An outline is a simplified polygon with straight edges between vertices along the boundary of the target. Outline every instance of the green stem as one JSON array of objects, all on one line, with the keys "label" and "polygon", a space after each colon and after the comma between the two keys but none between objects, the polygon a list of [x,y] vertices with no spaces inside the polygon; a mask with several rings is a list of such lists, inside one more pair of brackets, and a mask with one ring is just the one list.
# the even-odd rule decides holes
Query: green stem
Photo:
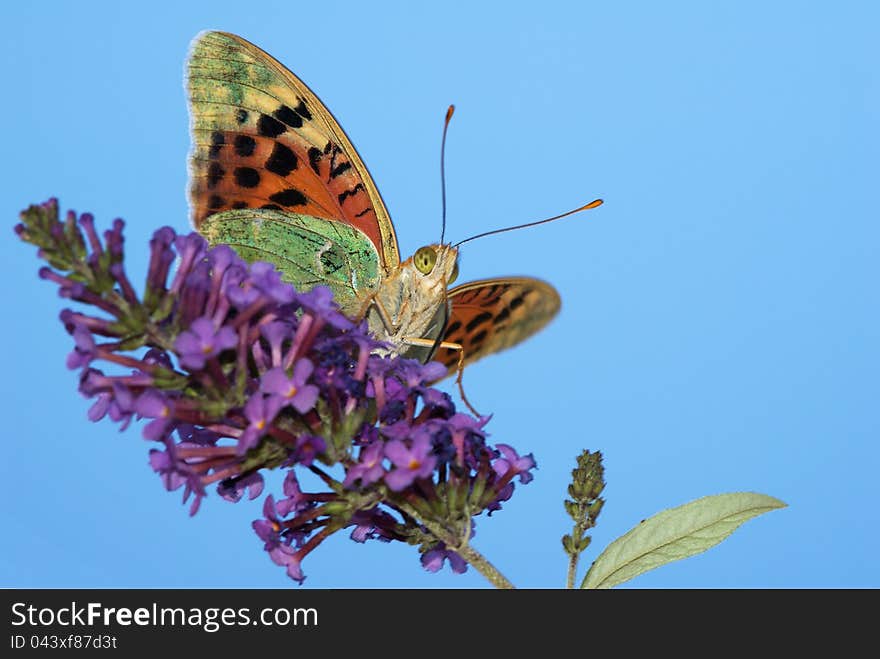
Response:
[{"label": "green stem", "polygon": [[575,585],[577,567],[579,560],[579,554],[571,554],[569,558],[569,565],[566,586],[567,589],[573,589]]},{"label": "green stem", "polygon": [[405,502],[397,501],[394,504],[408,515],[421,523],[439,540],[443,542],[451,550],[456,552],[479,572],[495,587],[501,589],[515,589],[514,585],[493,565],[475,549],[468,544],[467,540],[455,537],[439,524],[422,516],[416,508]]},{"label": "green stem", "polygon": [[462,546],[452,548],[488,580],[495,587],[501,589],[515,589],[514,585],[484,557],[476,550],[465,542]]}]

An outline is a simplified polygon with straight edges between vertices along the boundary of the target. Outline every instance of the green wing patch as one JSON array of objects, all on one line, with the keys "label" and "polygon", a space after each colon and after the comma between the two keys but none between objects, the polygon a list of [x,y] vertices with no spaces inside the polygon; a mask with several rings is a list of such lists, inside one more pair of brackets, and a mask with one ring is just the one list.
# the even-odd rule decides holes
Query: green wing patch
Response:
[{"label": "green wing patch", "polygon": [[368,237],[358,229],[345,224],[311,216],[268,209],[240,209],[221,212],[207,217],[199,230],[212,245],[227,244],[248,262],[263,261],[272,263],[281,271],[283,279],[304,292],[317,285],[328,286],[345,313],[351,314],[359,311],[360,301],[364,296],[377,290],[380,281],[378,252]]}]

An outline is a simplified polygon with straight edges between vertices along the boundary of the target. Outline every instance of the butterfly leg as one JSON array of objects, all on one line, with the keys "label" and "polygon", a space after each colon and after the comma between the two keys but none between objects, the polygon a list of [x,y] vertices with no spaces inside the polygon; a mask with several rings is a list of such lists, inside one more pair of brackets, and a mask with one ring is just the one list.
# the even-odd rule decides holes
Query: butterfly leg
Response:
[{"label": "butterfly leg", "polygon": [[[463,346],[458,343],[442,341],[438,344],[435,340],[418,337],[403,337],[402,342],[408,345],[433,348],[443,348],[458,351],[457,374],[456,383],[463,401],[471,412],[478,417],[482,416],[470,402],[465,393],[462,380],[463,375],[464,353]],[[394,321],[378,297],[371,295],[364,303],[359,317],[363,318],[371,306],[375,307],[386,330],[390,333],[396,332],[399,328],[399,324]],[[406,308],[409,300],[404,300],[401,310]]]},{"label": "butterfly leg", "polygon": [[458,352],[457,373],[456,383],[459,389],[460,395],[463,401],[471,412],[478,417],[482,416],[474,407],[470,402],[465,393],[462,380],[463,376],[464,354],[464,350],[462,344],[445,341],[438,342],[428,339],[413,337],[404,337],[403,341],[409,345],[427,347],[434,347],[457,351]]},{"label": "butterfly leg", "polygon": [[[379,298],[374,294],[368,297],[363,304],[357,316],[358,318],[363,319],[368,312],[371,306],[375,307],[384,326],[386,331],[390,334],[395,333],[400,327],[400,323],[396,323],[386,309]],[[401,307],[401,311],[406,308],[408,301],[405,301]]]}]

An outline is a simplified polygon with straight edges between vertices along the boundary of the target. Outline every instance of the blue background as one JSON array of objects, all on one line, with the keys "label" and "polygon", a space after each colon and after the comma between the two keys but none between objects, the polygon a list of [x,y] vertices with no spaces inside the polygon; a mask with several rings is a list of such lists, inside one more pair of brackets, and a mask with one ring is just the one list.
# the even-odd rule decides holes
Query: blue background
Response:
[{"label": "blue background", "polygon": [[[3,104],[2,210],[8,232],[0,253],[6,313],[2,326],[4,446],[0,586],[293,587],[268,559],[249,526],[260,506],[226,503],[212,493],[195,519],[150,471],[140,431],[85,420],[89,403],[76,393],[77,376],[63,365],[71,344],[56,317],[63,304],[52,285],[37,279],[34,250],[11,235],[19,209],[57,195],[65,208],[94,212],[102,229],[118,216],[126,218],[130,274],[142,281],[150,233],[163,223],[187,231],[186,162],[189,140],[182,74],[189,41],[203,28],[236,32],[267,50],[304,79],[336,115],[368,164],[395,220],[402,252],[408,254],[439,236],[439,140],[446,106],[457,104],[447,150],[450,239],[552,215],[603,196],[605,207],[547,226],[470,243],[462,249],[462,280],[505,274],[540,275],[560,289],[564,310],[550,327],[522,346],[466,370],[467,391],[482,411],[492,410],[491,439],[534,452],[541,469],[498,515],[480,519],[475,545],[519,587],[558,587],[567,567],[558,538],[570,528],[561,503],[574,457],[584,446],[605,452],[607,503],[586,559],[647,516],[706,494],[749,489],[782,498],[790,507],[749,522],[718,548],[637,578],[632,587],[880,587],[878,520],[878,338],[878,126],[880,102],[876,4],[851,2],[430,3],[426,9],[400,3],[211,2],[181,3],[2,3]],[[340,533],[305,560],[306,587],[485,587],[479,574],[425,573],[412,547],[353,543]]]}]

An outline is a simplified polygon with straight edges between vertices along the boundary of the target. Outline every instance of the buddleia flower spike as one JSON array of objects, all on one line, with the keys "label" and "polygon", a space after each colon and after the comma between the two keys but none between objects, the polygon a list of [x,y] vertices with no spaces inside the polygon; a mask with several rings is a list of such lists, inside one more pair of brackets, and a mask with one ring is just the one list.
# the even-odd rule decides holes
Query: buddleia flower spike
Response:
[{"label": "buddleia flower spike", "polygon": [[[374,539],[414,544],[426,569],[436,572],[446,561],[459,573],[472,564],[497,585],[510,585],[470,544],[477,516],[499,510],[514,492],[516,482],[528,483],[535,464],[531,456],[521,457],[511,446],[488,443],[485,419],[458,412],[448,394],[427,385],[445,371],[443,365],[381,355],[383,345],[368,333],[366,322],[355,323],[340,312],[327,287],[299,293],[270,263],[242,261],[228,246],[210,247],[198,233],[180,236],[166,226],[153,233],[144,291],[140,295],[125,270],[121,219],[100,237],[91,216],[68,213],[62,222],[55,199],[24,211],[16,231],[20,238],[39,247],[39,256],[49,263],[39,274],[59,287],[59,293],[82,308],[61,311],[61,320],[74,342],[66,365],[79,371],[79,392],[94,401],[87,415],[93,422],[107,418],[125,427],[142,418],[142,436],[154,443],[149,462],[168,490],[180,490],[194,515],[214,485],[219,495],[231,502],[263,496],[265,472],[276,468],[286,472],[282,494],[264,496],[263,516],[252,525],[269,556],[297,582],[303,582],[302,560],[329,536],[346,528],[356,543]],[[305,492],[299,481],[303,473],[313,474],[324,487]]]}]

